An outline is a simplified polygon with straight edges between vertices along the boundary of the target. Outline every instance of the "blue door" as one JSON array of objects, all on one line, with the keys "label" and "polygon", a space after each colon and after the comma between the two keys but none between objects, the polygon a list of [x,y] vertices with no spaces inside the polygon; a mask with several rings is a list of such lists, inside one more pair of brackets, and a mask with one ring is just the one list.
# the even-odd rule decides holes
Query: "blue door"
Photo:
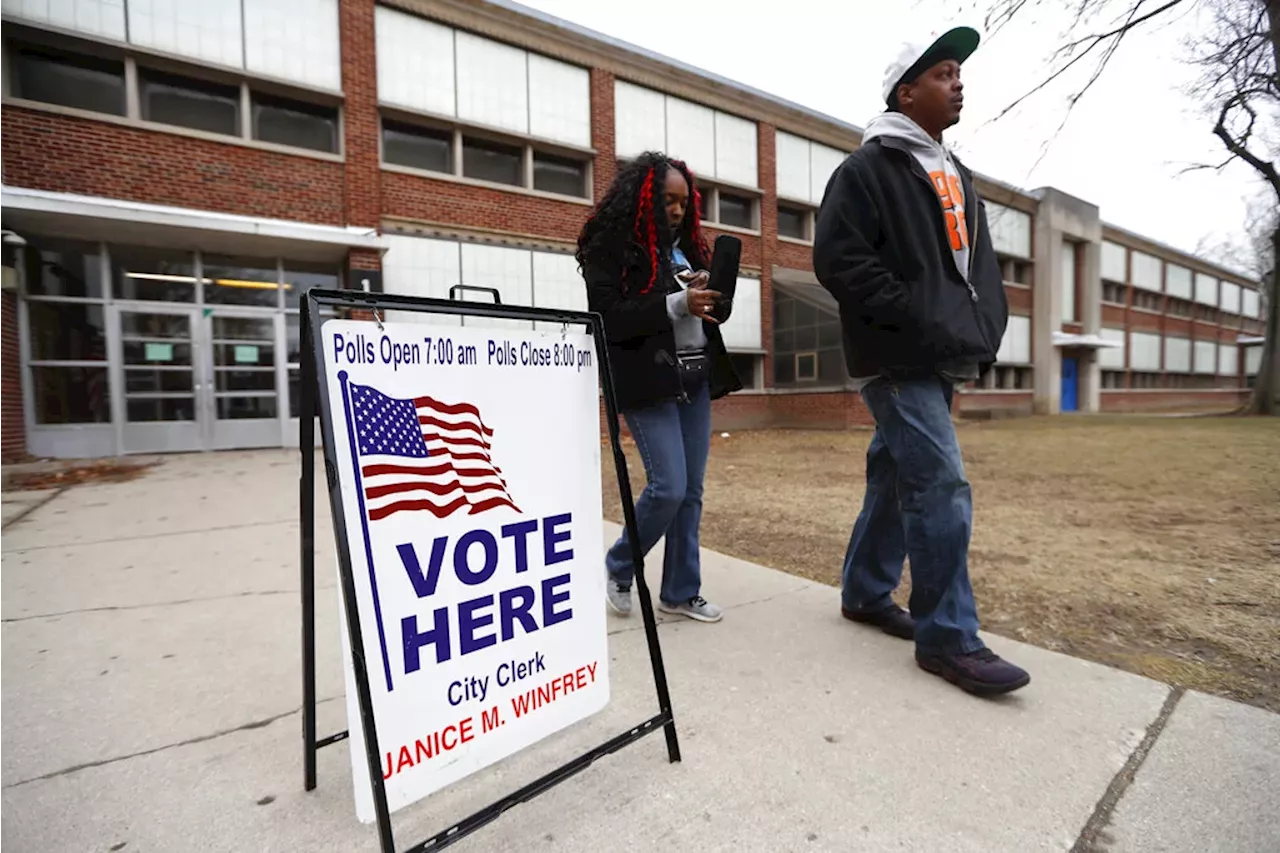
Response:
[{"label": "blue door", "polygon": [[1075,412],[1078,407],[1078,363],[1076,358],[1064,358],[1062,359],[1061,380],[1061,402],[1060,407],[1062,412]]}]

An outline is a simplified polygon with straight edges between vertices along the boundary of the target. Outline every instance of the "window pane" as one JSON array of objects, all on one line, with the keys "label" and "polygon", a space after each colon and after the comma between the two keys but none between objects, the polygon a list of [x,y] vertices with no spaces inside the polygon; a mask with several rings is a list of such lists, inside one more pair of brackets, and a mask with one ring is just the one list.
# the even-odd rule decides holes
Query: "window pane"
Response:
[{"label": "window pane", "polygon": [[125,373],[125,388],[127,393],[182,392],[191,393],[193,389],[193,378],[191,369],[148,370],[139,368],[126,368]]},{"label": "window pane", "polygon": [[32,358],[36,360],[107,360],[104,308],[96,304],[52,303],[30,300],[28,306]]},{"label": "window pane", "polygon": [[385,121],[383,129],[383,160],[387,163],[449,174],[453,174],[452,157],[452,133],[445,131],[437,131]]},{"label": "window pane", "polygon": [[266,307],[276,307],[278,303],[279,273],[275,259],[232,258],[205,254],[203,258],[204,302],[220,304],[254,305]]},{"label": "window pane", "polygon": [[213,320],[213,337],[216,342],[264,342],[268,345],[274,344],[274,323],[270,317],[237,317],[215,316]]},{"label": "window pane", "polygon": [[126,340],[134,337],[152,340],[170,340],[191,341],[191,320],[184,314],[151,314],[129,311],[120,313],[120,319],[122,335]]},{"label": "window pane", "polygon": [[466,139],[463,145],[463,175],[474,179],[519,186],[523,184],[523,172],[522,167],[523,153],[522,149],[498,144]]},{"label": "window pane", "polygon": [[842,330],[841,325],[837,322],[823,322],[819,328],[819,346],[824,347],[840,347],[842,344]]},{"label": "window pane", "polygon": [[289,369],[288,374],[289,416],[295,418],[300,417],[301,401],[301,378],[299,369]]},{"label": "window pane", "polygon": [[[286,363],[291,364],[296,364],[300,361],[301,353],[301,324],[300,313],[289,313],[285,315],[286,321],[286,342],[287,346]],[[347,309],[336,310],[329,308],[322,308],[317,323],[318,327],[331,318],[349,319]]]},{"label": "window pane", "polygon": [[189,253],[174,253],[166,251],[133,247],[111,246],[109,250],[113,268],[113,292],[117,299],[155,300],[175,302],[190,302],[195,300],[194,259]]},{"label": "window pane", "polygon": [[125,115],[125,83],[123,62],[79,56],[61,55],[49,51],[25,49],[16,54],[15,68],[18,96],[30,100],[117,115]]},{"label": "window pane", "polygon": [[778,206],[778,230],[779,236],[802,240],[807,239],[805,228],[806,212],[797,209]]},{"label": "window pane", "polygon": [[795,330],[795,348],[802,351],[815,349],[818,345],[818,340],[817,327],[813,325],[806,325],[802,326],[798,325]]},{"label": "window pane", "polygon": [[217,418],[223,420],[248,419],[272,419],[277,417],[277,400],[276,396],[258,397],[233,397],[217,397]]},{"label": "window pane", "polygon": [[273,367],[275,363],[274,356],[274,346],[270,344],[234,344],[222,343],[215,340],[213,347],[214,363],[216,367],[234,368],[239,367]]},{"label": "window pane", "polygon": [[239,115],[240,91],[238,87],[220,85],[167,74],[147,69],[139,69],[139,88],[142,119],[151,121],[228,135],[239,135],[240,129]]},{"label": "window pane", "polygon": [[154,340],[125,340],[121,343],[125,366],[141,365],[192,366],[192,352],[190,343],[171,343]]},{"label": "window pane", "polygon": [[814,306],[806,302],[800,301],[796,301],[794,307],[794,323],[797,328],[815,325],[818,321],[818,311]]},{"label": "window pane", "polygon": [[536,190],[580,197],[586,196],[586,165],[582,162],[535,153],[534,162],[534,186]]},{"label": "window pane", "polygon": [[795,358],[796,366],[796,376],[797,380],[814,380],[817,376],[817,363],[816,354],[811,352],[801,354],[797,354]]},{"label": "window pane", "polygon": [[776,384],[786,384],[795,382],[795,365],[794,356],[791,354],[776,353],[773,363],[774,365],[774,380]]},{"label": "window pane", "polygon": [[335,154],[338,150],[337,109],[255,94],[253,98],[253,136],[257,140]]},{"label": "window pane", "polygon": [[841,385],[845,383],[847,375],[842,350],[838,349],[824,349],[818,353],[818,380],[824,384]]},{"label": "window pane", "polygon": [[101,275],[101,255],[97,244],[40,239],[38,245],[29,242],[25,250],[25,286],[29,294],[95,298],[104,296]]},{"label": "window pane", "polygon": [[775,291],[774,308],[774,325],[775,329],[788,329],[792,327],[794,323],[794,315],[793,300]]},{"label": "window pane", "polygon": [[142,399],[134,398],[127,400],[127,420],[131,422],[152,422],[191,421],[195,420],[194,397],[176,397],[174,398]]},{"label": "window pane", "polygon": [[110,412],[108,386],[108,373],[106,368],[58,367],[31,367],[35,421],[40,424],[106,423],[110,421]]},{"label": "window pane", "polygon": [[297,309],[304,294],[314,287],[326,289],[341,289],[339,269],[334,264],[292,261],[284,260],[285,302],[287,308]]},{"label": "window pane", "polygon": [[216,370],[215,375],[215,390],[220,392],[235,391],[275,391],[275,370]]},{"label": "window pane", "polygon": [[753,203],[750,198],[736,196],[721,192],[719,206],[719,223],[725,225],[747,229],[754,229]]}]

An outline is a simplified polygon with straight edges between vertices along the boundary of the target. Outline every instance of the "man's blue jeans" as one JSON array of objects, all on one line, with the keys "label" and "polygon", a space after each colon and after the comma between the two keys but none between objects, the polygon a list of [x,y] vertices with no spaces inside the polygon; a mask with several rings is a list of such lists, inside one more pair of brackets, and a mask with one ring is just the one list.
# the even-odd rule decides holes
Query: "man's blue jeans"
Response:
[{"label": "man's blue jeans", "polygon": [[844,563],[842,601],[845,609],[869,612],[888,607],[902,574],[904,558],[910,557],[912,588],[909,605],[915,623],[915,639],[918,650],[925,653],[966,653],[982,649],[976,608],[968,574],[967,556],[972,524],[971,493],[950,411],[953,386],[939,378],[898,382],[877,379],[861,392],[878,425],[867,452],[864,505],[853,529]]},{"label": "man's blue jeans", "polygon": [[[666,536],[660,599],[669,604],[682,604],[699,594],[701,581],[698,534],[702,510],[703,482],[710,446],[710,400],[708,386],[704,383],[688,403],[669,402],[624,414],[645,468],[647,483],[635,507],[641,553],[647,555],[661,537]],[[628,587],[635,577],[630,543],[625,529],[606,555],[606,566],[611,578]]]}]

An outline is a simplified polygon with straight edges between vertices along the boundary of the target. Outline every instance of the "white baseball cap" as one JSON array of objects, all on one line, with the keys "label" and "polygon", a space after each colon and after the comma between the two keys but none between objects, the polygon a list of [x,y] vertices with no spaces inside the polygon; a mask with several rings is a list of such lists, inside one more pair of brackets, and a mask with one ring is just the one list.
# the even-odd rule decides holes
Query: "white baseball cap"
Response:
[{"label": "white baseball cap", "polygon": [[887,105],[898,85],[906,80],[914,79],[920,73],[939,62],[950,59],[963,63],[976,49],[980,40],[979,33],[971,27],[960,26],[951,29],[929,41],[909,42],[902,45],[899,52],[886,68],[882,94]]}]

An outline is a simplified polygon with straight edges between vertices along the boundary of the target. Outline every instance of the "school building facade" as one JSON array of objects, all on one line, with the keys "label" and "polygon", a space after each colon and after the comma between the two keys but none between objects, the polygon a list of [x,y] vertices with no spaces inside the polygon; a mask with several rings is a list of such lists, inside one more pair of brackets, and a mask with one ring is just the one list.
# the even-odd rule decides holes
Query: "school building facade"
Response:
[{"label": "school building facade", "polygon": [[[844,426],[869,420],[857,395],[847,390],[834,302],[813,277],[810,238],[826,178],[860,140],[859,128],[508,2],[447,0],[80,0],[74,4],[3,0],[3,382],[3,455],[70,457],[297,445],[299,298],[310,286],[353,287],[444,298],[456,283],[498,288],[505,303],[585,309],[585,294],[572,254],[579,227],[624,160],[646,149],[662,149],[689,162],[703,184],[707,236],[730,233],[743,239],[742,272],[725,338],[748,388],[715,404],[717,427]],[[1097,207],[1052,189],[1028,192],[979,176],[1013,314],[996,369],[957,400],[962,415],[1225,408],[1243,401],[1257,365],[1263,327],[1258,283],[1104,222]]]}]

